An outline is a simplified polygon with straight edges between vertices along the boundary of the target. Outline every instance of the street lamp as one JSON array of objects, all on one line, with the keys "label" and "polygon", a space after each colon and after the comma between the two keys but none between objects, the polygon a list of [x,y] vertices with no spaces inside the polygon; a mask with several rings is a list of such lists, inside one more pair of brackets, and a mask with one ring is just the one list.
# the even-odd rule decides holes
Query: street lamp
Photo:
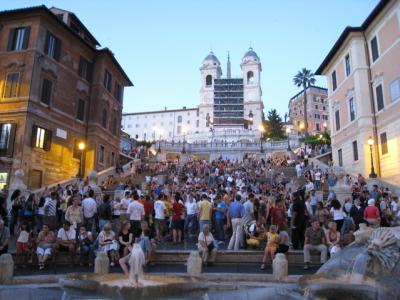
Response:
[{"label": "street lamp", "polygon": [[324,130],[326,133],[327,127],[328,126],[326,122],[323,123]]},{"label": "street lamp", "polygon": [[262,124],[259,126],[259,130],[261,134],[260,139],[260,152],[263,153],[264,153],[263,144],[262,140],[264,132],[265,132],[265,129],[263,125]]},{"label": "street lamp", "polygon": [[290,151],[291,151],[290,142],[289,136],[290,132],[291,131],[289,127],[287,127],[286,130],[287,136],[288,146],[287,150]]},{"label": "street lamp", "polygon": [[370,150],[371,167],[371,173],[369,174],[369,178],[377,178],[377,174],[375,173],[373,161],[373,156],[372,147],[374,143],[374,141],[371,136],[368,139],[368,143]]},{"label": "street lamp", "polygon": [[83,154],[84,151],[86,146],[84,142],[79,142],[78,145],[78,149],[80,153],[79,160],[79,167],[77,177],[81,179],[83,176],[82,168]]},{"label": "street lamp", "polygon": [[182,153],[185,154],[186,152],[185,145],[186,141],[185,136],[186,138],[187,128],[184,126],[182,126],[183,138],[183,144]]},{"label": "street lamp", "polygon": [[[304,135],[303,130],[304,132],[305,124],[302,122],[301,122],[299,127],[301,131],[302,135]],[[306,144],[305,135],[304,138],[304,155],[306,155]]]}]

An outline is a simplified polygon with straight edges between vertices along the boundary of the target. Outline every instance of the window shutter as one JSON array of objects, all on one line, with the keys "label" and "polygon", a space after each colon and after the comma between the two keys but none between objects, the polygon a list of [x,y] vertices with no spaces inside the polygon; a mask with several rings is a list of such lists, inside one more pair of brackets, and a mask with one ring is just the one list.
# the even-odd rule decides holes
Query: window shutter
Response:
[{"label": "window shutter", "polygon": [[24,36],[23,46],[22,49],[26,49],[28,48],[29,40],[30,31],[30,27],[25,27],[25,31]]},{"label": "window shutter", "polygon": [[35,148],[36,144],[37,131],[38,127],[35,125],[33,125],[32,130],[31,143],[31,147],[34,148]]},{"label": "window shutter", "polygon": [[13,155],[14,146],[16,131],[16,124],[12,124],[11,127],[10,135],[9,140],[9,144],[6,155],[8,157],[12,157]]},{"label": "window shutter", "polygon": [[91,82],[92,80],[93,64],[88,62],[87,65],[87,72],[86,77],[87,81]]},{"label": "window shutter", "polygon": [[50,151],[51,147],[52,133],[50,130],[46,130],[44,142],[44,150],[46,151]]},{"label": "window shutter", "polygon": [[45,54],[48,55],[48,50],[49,42],[50,34],[48,30],[46,33],[46,37],[44,49]]},{"label": "window shutter", "polygon": [[13,29],[10,29],[9,34],[8,44],[7,49],[8,51],[12,51],[13,49],[13,44],[15,36],[15,28],[11,28]]},{"label": "window shutter", "polygon": [[56,39],[55,52],[54,58],[58,61],[60,59],[61,49],[61,45],[62,43],[60,39]]}]

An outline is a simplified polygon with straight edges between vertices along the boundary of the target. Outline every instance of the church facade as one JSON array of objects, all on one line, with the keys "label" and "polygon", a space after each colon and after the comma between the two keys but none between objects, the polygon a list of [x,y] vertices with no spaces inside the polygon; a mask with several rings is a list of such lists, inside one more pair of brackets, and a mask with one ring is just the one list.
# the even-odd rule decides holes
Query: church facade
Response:
[{"label": "church facade", "polygon": [[224,78],[220,62],[214,53],[210,52],[201,63],[200,70],[201,75],[200,88],[200,105],[195,108],[187,108],[147,112],[127,113],[123,114],[122,123],[123,130],[137,140],[154,141],[164,140],[178,142],[184,140],[188,142],[233,141],[248,140],[252,141],[260,139],[260,129],[263,119],[263,108],[261,84],[261,62],[256,52],[251,47],[242,58],[241,66],[242,76],[237,78],[231,78],[231,63],[228,55],[226,76]]}]

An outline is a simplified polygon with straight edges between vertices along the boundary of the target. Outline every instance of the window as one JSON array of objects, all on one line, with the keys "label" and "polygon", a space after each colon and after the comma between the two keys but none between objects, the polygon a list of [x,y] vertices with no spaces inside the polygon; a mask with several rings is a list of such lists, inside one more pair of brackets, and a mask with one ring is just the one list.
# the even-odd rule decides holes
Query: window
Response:
[{"label": "window", "polygon": [[55,60],[59,60],[61,47],[61,41],[48,31],[47,32],[45,46],[44,51],[46,55],[55,59]]},{"label": "window", "polygon": [[112,132],[115,136],[117,133],[117,118],[114,118],[113,121],[112,128]]},{"label": "window", "polygon": [[104,162],[104,158],[105,150],[104,146],[100,145],[99,150],[99,163],[103,164]]},{"label": "window", "polygon": [[344,166],[343,165],[342,150],[343,149],[338,149],[338,162],[340,167]]},{"label": "window", "polygon": [[116,82],[115,85],[114,93],[114,97],[120,102],[122,101],[122,86]]},{"label": "window", "polygon": [[337,87],[336,72],[337,71],[333,71],[331,76],[332,78],[332,85],[333,91],[335,91]]},{"label": "window", "polygon": [[353,97],[349,99],[349,109],[350,117],[350,121],[354,121],[355,119],[355,110],[354,103],[354,99]]},{"label": "window", "polygon": [[384,103],[383,94],[382,85],[380,84],[375,88],[376,92],[377,109],[379,111],[383,109],[384,107]]},{"label": "window", "polygon": [[381,151],[382,155],[384,155],[388,153],[388,149],[387,138],[386,132],[380,134],[381,146]]},{"label": "window", "polygon": [[350,57],[348,53],[345,57],[345,64],[346,76],[349,76],[351,72],[350,59]]},{"label": "window", "polygon": [[85,101],[82,99],[78,99],[78,104],[77,115],[77,119],[81,121],[84,121],[85,119]]},{"label": "window", "polygon": [[30,27],[17,27],[19,28],[14,28],[10,29],[7,50],[10,51],[20,51],[26,49],[27,49],[28,44],[29,40]]},{"label": "window", "polygon": [[353,141],[352,143],[353,153],[353,159],[354,161],[358,161],[358,150],[357,141]]},{"label": "window", "polygon": [[47,105],[49,105],[51,100],[52,88],[53,83],[49,80],[46,78],[44,78],[42,83],[42,87],[41,102]]},{"label": "window", "polygon": [[91,81],[92,73],[92,64],[88,62],[85,58],[81,57],[80,58],[78,72],[78,74],[80,77],[85,79],[90,82]]},{"label": "window", "polygon": [[253,84],[254,82],[254,73],[251,71],[250,70],[247,74],[247,84]]},{"label": "window", "polygon": [[15,73],[7,73],[3,97],[6,98],[13,98],[17,97],[18,94],[17,94],[19,79],[19,73],[17,72],[13,72]]},{"label": "window", "polygon": [[339,110],[336,110],[335,113],[335,119],[336,127],[336,131],[340,130],[340,119]]},{"label": "window", "polygon": [[111,156],[110,165],[113,166],[115,165],[115,153],[113,152],[111,152]]},{"label": "window", "polygon": [[315,109],[318,109],[318,105],[315,105]]},{"label": "window", "polygon": [[377,39],[376,35],[371,41],[370,43],[371,45],[372,59],[374,63],[379,57],[379,52]]},{"label": "window", "polygon": [[4,156],[11,157],[12,157],[13,153],[14,140],[15,136],[16,128],[16,124],[6,123],[1,124],[0,122],[0,157]]},{"label": "window", "polygon": [[324,112],[326,109],[326,107],[324,105],[323,108]]},{"label": "window", "polygon": [[107,110],[105,109],[103,109],[102,116],[102,121],[101,123],[104,128],[107,128],[107,116],[108,118],[107,114]]},{"label": "window", "polygon": [[112,77],[110,73],[106,70],[105,71],[104,77],[104,81],[103,83],[105,88],[109,91],[111,91],[112,83]]},{"label": "window", "polygon": [[390,85],[390,87],[391,101],[394,102],[400,98],[400,78],[396,78]]},{"label": "window", "polygon": [[320,131],[320,124],[318,123],[316,123],[316,130],[319,131]]},{"label": "window", "polygon": [[199,127],[199,120],[196,120],[196,127]]},{"label": "window", "polygon": [[207,75],[206,78],[206,86],[211,86],[212,84],[212,76],[211,75]]},{"label": "window", "polygon": [[32,131],[31,147],[36,148],[42,149],[46,151],[49,151],[50,149],[52,136],[52,132],[51,131],[38,126],[34,125]]},{"label": "window", "polygon": [[177,122],[180,123],[182,123],[182,116],[178,116]]}]

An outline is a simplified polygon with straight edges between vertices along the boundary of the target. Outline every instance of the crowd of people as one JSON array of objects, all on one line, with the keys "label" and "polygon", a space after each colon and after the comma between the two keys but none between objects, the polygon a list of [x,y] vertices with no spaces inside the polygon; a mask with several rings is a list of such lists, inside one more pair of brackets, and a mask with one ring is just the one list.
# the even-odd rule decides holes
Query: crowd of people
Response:
[{"label": "crowd of people", "polygon": [[[10,242],[15,243],[16,255],[19,264],[24,265],[36,258],[39,268],[43,270],[51,258],[56,259],[59,252],[69,253],[72,262],[79,252],[79,263],[92,265],[94,257],[100,252],[108,255],[111,267],[119,264],[126,273],[129,256],[134,244],[140,245],[145,257],[146,264],[151,264],[159,244],[180,244],[184,241],[195,241],[205,264],[213,264],[219,248],[227,246],[228,251],[251,248],[264,250],[261,269],[273,260],[276,253],[286,253],[291,249],[304,251],[304,268],[309,268],[311,251],[321,252],[321,264],[329,257],[336,255],[342,248],[354,240],[354,232],[363,223],[371,227],[398,225],[400,221],[400,206],[397,195],[382,187],[375,186],[369,191],[365,180],[361,175],[354,179],[345,175],[344,182],[352,188],[352,195],[342,203],[337,199],[333,188],[338,180],[330,169],[322,170],[300,157],[294,159],[287,157],[259,159],[247,156],[241,161],[230,161],[221,159],[211,162],[201,161],[157,163],[147,166],[148,175],[142,184],[136,186],[129,177],[125,182],[120,181],[114,193],[105,192],[98,194],[83,182],[64,187],[58,186],[46,190],[39,195],[31,194],[26,197],[18,189],[10,195],[11,207],[6,206],[7,195],[0,196],[0,254],[6,253]],[[282,166],[296,171],[292,178],[282,171]]]}]

